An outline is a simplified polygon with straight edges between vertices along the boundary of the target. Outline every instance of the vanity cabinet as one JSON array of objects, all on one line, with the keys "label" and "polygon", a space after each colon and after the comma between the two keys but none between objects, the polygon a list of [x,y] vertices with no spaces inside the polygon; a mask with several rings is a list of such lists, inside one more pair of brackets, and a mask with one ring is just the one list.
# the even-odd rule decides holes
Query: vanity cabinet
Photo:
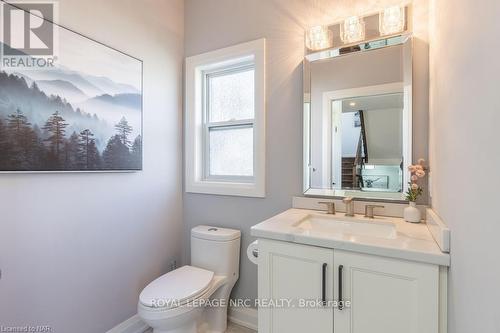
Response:
[{"label": "vanity cabinet", "polygon": [[[258,285],[260,301],[277,302],[284,299],[293,301],[291,307],[275,303],[270,306],[259,306],[259,333],[292,333],[296,332],[333,333],[439,333],[439,265],[434,265],[353,252],[265,239],[259,239]],[[343,300],[345,305],[342,309],[331,306],[334,300]],[[304,307],[299,303],[305,300],[311,301]],[[324,307],[322,300],[328,301]]]}]

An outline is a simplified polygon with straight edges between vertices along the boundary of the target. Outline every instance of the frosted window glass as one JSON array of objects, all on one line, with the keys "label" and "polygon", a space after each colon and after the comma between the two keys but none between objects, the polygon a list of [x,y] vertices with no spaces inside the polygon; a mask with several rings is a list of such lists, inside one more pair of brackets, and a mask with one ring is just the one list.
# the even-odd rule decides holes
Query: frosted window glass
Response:
[{"label": "frosted window glass", "polygon": [[243,128],[239,127],[237,128],[211,129],[209,133],[210,137],[209,159],[210,167],[210,175],[215,176],[253,176],[253,127]]},{"label": "frosted window glass", "polygon": [[233,120],[254,119],[254,69],[244,71],[229,73],[223,75],[209,76],[209,118],[210,122],[216,122]]}]

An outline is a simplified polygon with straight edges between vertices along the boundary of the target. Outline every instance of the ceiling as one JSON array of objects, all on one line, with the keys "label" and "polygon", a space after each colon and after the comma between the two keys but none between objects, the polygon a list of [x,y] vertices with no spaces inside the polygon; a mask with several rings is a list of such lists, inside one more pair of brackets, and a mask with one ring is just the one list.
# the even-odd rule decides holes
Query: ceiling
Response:
[{"label": "ceiling", "polygon": [[376,95],[352,98],[348,99],[344,99],[342,102],[342,112],[346,113],[351,112],[356,112],[360,110],[367,111],[371,110],[392,109],[402,109],[404,106],[403,96],[404,97],[403,93],[396,93],[394,94]]}]

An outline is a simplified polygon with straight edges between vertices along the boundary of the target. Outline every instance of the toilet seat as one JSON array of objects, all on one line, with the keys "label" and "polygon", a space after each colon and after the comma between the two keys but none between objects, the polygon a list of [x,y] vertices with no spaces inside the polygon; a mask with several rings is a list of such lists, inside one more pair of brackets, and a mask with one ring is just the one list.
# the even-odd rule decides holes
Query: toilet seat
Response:
[{"label": "toilet seat", "polygon": [[140,294],[139,301],[143,306],[158,309],[169,309],[179,307],[187,304],[199,298],[209,289],[214,276],[213,272],[201,268],[190,266],[184,266],[160,277],[150,283]]},{"label": "toilet seat", "polygon": [[197,306],[191,306],[190,302],[194,300],[198,301],[203,300],[208,300],[212,294],[227,282],[227,278],[224,276],[214,276],[207,289],[203,292],[196,298],[192,298],[183,305],[176,307],[153,307],[144,305],[140,300],[138,303],[138,313],[143,320],[152,321],[158,321],[181,320],[182,317],[187,316],[196,316],[196,314],[203,310],[203,307]]}]

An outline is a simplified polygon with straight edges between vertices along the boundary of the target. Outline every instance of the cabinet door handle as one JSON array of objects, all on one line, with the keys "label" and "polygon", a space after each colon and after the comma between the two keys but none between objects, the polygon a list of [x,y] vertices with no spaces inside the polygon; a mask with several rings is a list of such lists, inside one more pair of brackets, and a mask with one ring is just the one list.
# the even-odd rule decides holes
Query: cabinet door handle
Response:
[{"label": "cabinet door handle", "polygon": [[326,279],[327,267],[327,263],[323,263],[322,268],[322,303],[324,307],[326,304]]},{"label": "cabinet door handle", "polygon": [[338,308],[339,310],[343,310],[344,305],[343,304],[343,297],[342,293],[343,289],[342,283],[343,285],[343,265],[339,265],[338,270],[338,298],[339,296],[338,303]]}]

